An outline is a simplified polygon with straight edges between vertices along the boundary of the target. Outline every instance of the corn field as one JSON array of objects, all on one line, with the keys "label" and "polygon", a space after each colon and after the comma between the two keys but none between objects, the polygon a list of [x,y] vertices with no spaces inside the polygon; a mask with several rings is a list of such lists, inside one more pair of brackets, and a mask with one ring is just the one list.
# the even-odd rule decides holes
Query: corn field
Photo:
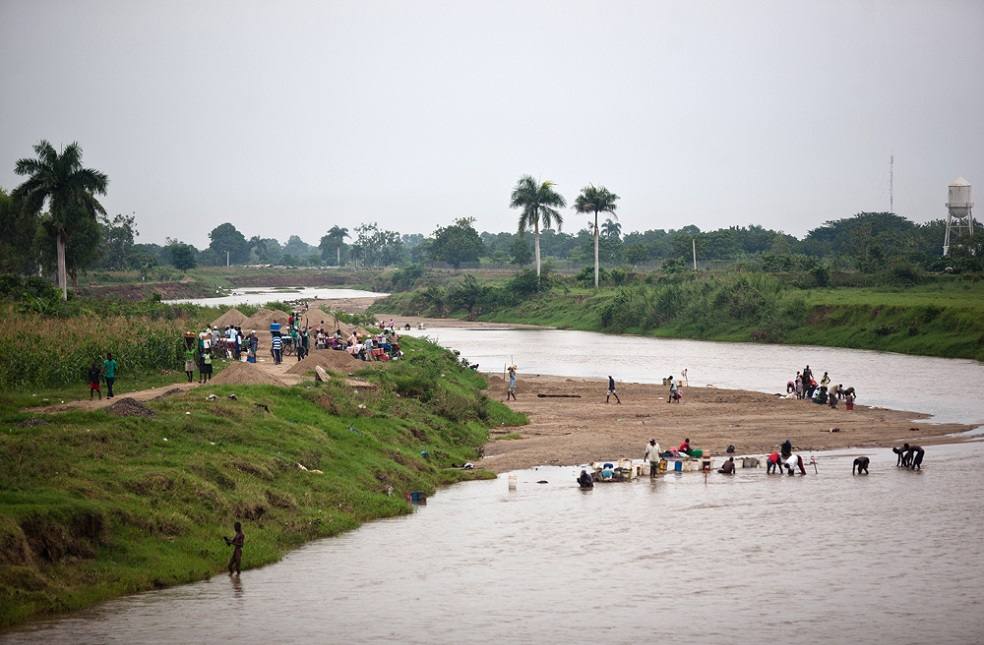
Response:
[{"label": "corn field", "polygon": [[101,361],[111,351],[122,372],[152,369],[181,370],[183,365],[183,348],[182,333],[187,329],[197,329],[197,324],[185,319],[152,319],[148,317],[101,316],[81,316],[61,319],[19,315],[7,310],[7,318],[0,326],[0,387],[31,385],[37,387],[65,385],[84,381],[87,370],[94,361]]}]

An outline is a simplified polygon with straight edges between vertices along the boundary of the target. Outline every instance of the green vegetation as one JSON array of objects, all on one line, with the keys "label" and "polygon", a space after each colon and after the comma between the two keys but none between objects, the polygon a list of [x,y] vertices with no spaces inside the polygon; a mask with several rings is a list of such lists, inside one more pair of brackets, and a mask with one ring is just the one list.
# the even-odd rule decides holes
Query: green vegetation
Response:
[{"label": "green vegetation", "polygon": [[816,287],[816,283],[840,278],[810,272],[780,277],[761,273],[709,274],[620,275],[621,284],[596,291],[580,285],[592,282],[590,273],[573,278],[550,277],[550,286],[538,285],[529,271],[503,283],[482,283],[470,275],[446,287],[434,286],[395,295],[376,304],[373,310],[422,315],[447,315],[480,320],[537,324],[581,330],[714,340],[825,345],[984,360],[984,282],[969,276],[920,277],[927,282],[919,285],[884,286],[880,288]]},{"label": "green vegetation", "polygon": [[437,486],[490,474],[453,467],[476,458],[492,426],[521,424],[526,419],[484,396],[484,378],[458,365],[451,353],[425,341],[406,338],[407,359],[360,375],[378,385],[376,390],[351,390],[338,381],[287,388],[266,386],[209,386],[149,403],[152,417],[116,417],[105,411],[79,411],[41,417],[18,411],[0,413],[0,576],[0,625],[9,625],[37,615],[79,608],[117,595],[197,580],[222,571],[230,553],[221,540],[236,519],[243,521],[247,538],[243,565],[253,567],[276,561],[288,550],[308,541],[354,528],[364,521],[411,512],[404,493],[420,490],[432,494]]}]

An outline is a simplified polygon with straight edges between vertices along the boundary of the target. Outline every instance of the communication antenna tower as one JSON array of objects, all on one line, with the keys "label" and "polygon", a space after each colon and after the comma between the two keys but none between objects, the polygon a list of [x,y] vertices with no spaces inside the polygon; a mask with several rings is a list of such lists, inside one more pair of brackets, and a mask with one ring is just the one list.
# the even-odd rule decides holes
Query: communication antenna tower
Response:
[{"label": "communication antenna tower", "polygon": [[889,212],[895,214],[894,207],[894,153],[890,157],[889,189],[890,205]]}]

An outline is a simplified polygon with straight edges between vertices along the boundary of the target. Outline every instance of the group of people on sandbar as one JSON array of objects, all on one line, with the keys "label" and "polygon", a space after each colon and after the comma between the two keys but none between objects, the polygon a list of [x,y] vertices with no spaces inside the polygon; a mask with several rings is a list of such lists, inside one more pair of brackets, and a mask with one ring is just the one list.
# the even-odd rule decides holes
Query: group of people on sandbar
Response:
[{"label": "group of people on sandbar", "polygon": [[820,405],[827,405],[831,408],[836,408],[839,401],[843,399],[847,410],[853,410],[857,392],[853,386],[845,388],[842,384],[832,384],[829,374],[825,371],[818,382],[808,364],[802,371],[797,371],[794,379],[787,382],[786,391],[787,398],[795,398],[801,400],[809,400]]}]

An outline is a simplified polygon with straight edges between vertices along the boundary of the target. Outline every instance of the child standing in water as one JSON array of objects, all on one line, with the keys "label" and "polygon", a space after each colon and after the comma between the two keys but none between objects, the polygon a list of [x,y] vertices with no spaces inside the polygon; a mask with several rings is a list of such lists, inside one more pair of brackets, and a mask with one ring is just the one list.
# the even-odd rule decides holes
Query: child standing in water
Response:
[{"label": "child standing in water", "polygon": [[245,537],[243,532],[241,523],[237,521],[234,524],[235,534],[233,538],[223,537],[228,547],[233,545],[234,549],[228,565],[228,571],[231,576],[234,571],[237,576],[240,574],[242,551],[244,543]]}]

